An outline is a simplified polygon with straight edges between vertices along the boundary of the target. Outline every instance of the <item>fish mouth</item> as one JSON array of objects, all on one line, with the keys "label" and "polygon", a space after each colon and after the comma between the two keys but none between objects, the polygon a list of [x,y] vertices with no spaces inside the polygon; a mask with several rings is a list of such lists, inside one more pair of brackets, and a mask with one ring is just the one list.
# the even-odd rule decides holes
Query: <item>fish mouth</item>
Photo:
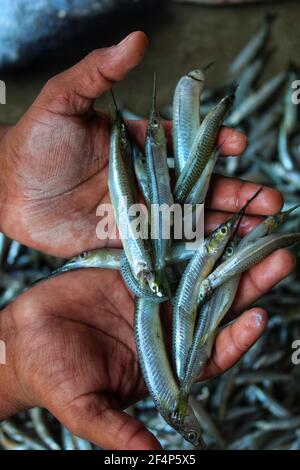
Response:
[{"label": "fish mouth", "polygon": [[149,281],[149,286],[151,291],[157,295],[157,296],[161,298],[162,296],[163,298],[163,294],[154,280],[153,281]]},{"label": "fish mouth", "polygon": [[144,278],[149,286],[150,290],[154,293],[159,297],[163,297],[163,293],[159,287],[155,279],[155,277],[153,273],[149,271],[144,271]]}]

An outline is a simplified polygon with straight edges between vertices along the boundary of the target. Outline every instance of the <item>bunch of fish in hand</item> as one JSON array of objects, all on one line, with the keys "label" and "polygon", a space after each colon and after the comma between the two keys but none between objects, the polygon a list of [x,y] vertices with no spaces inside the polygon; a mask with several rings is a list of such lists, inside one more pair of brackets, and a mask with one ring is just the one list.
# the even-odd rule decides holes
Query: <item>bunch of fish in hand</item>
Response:
[{"label": "bunch of fish in hand", "polygon": [[[120,110],[113,95],[113,114],[111,134],[109,172],[109,190],[123,249],[104,248],[83,253],[53,271],[50,276],[81,268],[118,269],[125,283],[135,298],[134,325],[137,351],[144,380],[153,403],[167,424],[158,426],[169,434],[176,430],[194,449],[200,449],[214,441],[219,447],[250,448],[277,425],[261,419],[259,428],[248,435],[234,437],[229,444],[223,437],[212,420],[212,415],[226,426],[225,418],[228,406],[228,397],[235,387],[240,387],[236,406],[229,409],[231,423],[257,412],[257,403],[274,416],[289,421],[291,415],[274,397],[270,397],[274,381],[287,383],[289,375],[266,371],[265,377],[256,370],[269,366],[270,359],[266,359],[251,372],[247,370],[258,362],[270,337],[269,330],[239,363],[219,379],[220,386],[214,381],[197,384],[211,355],[219,328],[225,324],[243,273],[279,248],[289,247],[300,241],[299,223],[293,212],[298,206],[300,183],[296,170],[300,160],[300,143],[295,134],[297,129],[297,110],[290,97],[291,84],[297,74],[294,67],[278,75],[253,92],[254,86],[270,53],[266,45],[273,19],[267,16],[259,30],[230,66],[224,89],[212,91],[205,88],[207,67],[189,72],[180,79],[176,87],[172,105],[162,109],[162,116],[173,120],[173,156],[169,156],[165,127],[156,103],[156,76],[154,77],[153,98],[144,149],[139,149],[130,138],[125,118],[133,117],[131,112]],[[175,212],[168,219],[156,208],[189,207],[193,227],[197,222],[197,204],[204,204],[210,185],[211,177],[216,168],[221,173],[246,177],[262,185],[239,211],[194,245],[189,245],[185,239],[179,240],[174,237]],[[241,240],[237,233],[246,209],[270,180],[287,195],[287,207],[283,211],[267,217]],[[249,135],[250,145],[242,158],[218,158],[221,150],[216,142],[219,131],[223,123],[240,128]],[[137,236],[131,207],[142,202],[150,213],[144,237]],[[136,406],[134,413],[142,418],[153,405],[148,400]],[[292,442],[300,440],[292,432],[300,423],[300,418],[298,422],[279,429],[287,429]],[[172,306],[171,324],[164,321],[165,302]],[[284,327],[276,315],[270,328]],[[211,417],[201,404],[210,400]],[[182,444],[174,438],[170,445],[182,448]],[[164,225],[167,219],[170,236],[165,236]],[[278,161],[270,163],[275,153],[278,144]],[[277,300],[265,300],[269,310]],[[277,94],[280,98],[268,106],[270,99]],[[167,338],[171,335],[172,343],[170,353]],[[274,365],[282,359],[282,355],[272,360]],[[163,433],[156,429],[157,434],[164,440]],[[251,403],[246,406],[244,400],[245,396]],[[233,425],[230,432],[238,433]],[[286,230],[279,231],[285,222]],[[284,89],[284,97],[278,93]],[[253,361],[246,359],[252,355]]]}]

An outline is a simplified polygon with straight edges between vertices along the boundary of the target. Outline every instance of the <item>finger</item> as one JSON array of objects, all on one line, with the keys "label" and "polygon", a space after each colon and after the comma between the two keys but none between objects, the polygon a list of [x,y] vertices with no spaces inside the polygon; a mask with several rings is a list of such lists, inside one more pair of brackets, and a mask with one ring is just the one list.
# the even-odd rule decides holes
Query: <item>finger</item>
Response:
[{"label": "finger", "polygon": [[268,318],[267,313],[262,308],[253,308],[242,315],[233,323],[220,332],[216,339],[214,347],[213,354],[206,367],[203,376],[201,376],[201,380],[206,380],[225,371],[234,365],[258,339],[264,331],[266,327]]},{"label": "finger", "polygon": [[46,85],[37,99],[36,103],[56,113],[71,115],[80,115],[86,113],[92,106],[95,98],[99,97],[102,93],[110,89],[117,82],[123,79],[128,73],[132,69],[140,62],[145,53],[149,41],[143,32],[133,32],[117,45],[107,48],[94,50],[81,61],[69,69],[51,79]]},{"label": "finger", "polygon": [[[228,220],[232,215],[232,213],[215,211],[205,211],[205,233],[208,234],[214,230],[221,224]],[[250,231],[258,224],[262,222],[263,218],[259,216],[248,216],[243,216],[240,224],[238,228],[238,235],[242,237],[246,235]]]},{"label": "finger", "polygon": [[[255,183],[243,181],[239,179],[215,175],[214,175],[211,182],[210,188],[211,188],[207,197],[207,208],[214,210],[226,211],[231,212],[235,212],[241,208],[259,189],[261,185]],[[283,205],[283,197],[281,193],[275,189],[268,187],[264,187],[261,191],[248,207],[246,211],[248,214],[265,215],[273,214],[279,211]]]},{"label": "finger", "polygon": [[232,307],[232,311],[233,315],[241,311],[261,297],[271,289],[279,282],[286,277],[295,269],[296,263],[296,259],[293,253],[286,249],[280,249],[275,252],[258,264],[254,266],[242,276],[236,296],[236,299]]},{"label": "finger", "polygon": [[72,433],[105,449],[112,450],[161,450],[161,446],[155,437],[147,430],[143,424],[125,412],[104,405],[104,400],[95,394],[80,397],[73,401],[71,407],[68,411],[67,419],[64,416],[64,424]]},{"label": "finger", "polygon": [[[218,135],[217,141],[217,145],[219,145],[221,154],[225,156],[230,156],[239,155],[244,152],[247,146],[247,139],[245,135],[239,131],[234,129],[224,127],[220,131]],[[135,121],[128,121],[128,126],[130,134],[140,148],[143,149],[146,136],[148,121],[146,120],[137,120]],[[168,142],[168,149],[171,155],[173,150],[172,147],[172,121],[165,121],[164,125]]]},{"label": "finger", "polygon": [[248,143],[247,138],[245,134],[235,129],[230,128],[226,127],[222,127],[218,135],[217,144],[220,145],[220,150],[222,155],[235,156],[242,154],[246,150]]}]

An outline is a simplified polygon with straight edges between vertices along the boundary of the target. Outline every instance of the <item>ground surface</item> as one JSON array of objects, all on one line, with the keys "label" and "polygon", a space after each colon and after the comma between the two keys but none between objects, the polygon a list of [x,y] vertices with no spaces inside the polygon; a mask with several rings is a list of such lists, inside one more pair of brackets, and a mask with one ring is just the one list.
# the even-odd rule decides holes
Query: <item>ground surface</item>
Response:
[{"label": "ground surface", "polygon": [[[73,51],[65,55],[63,60],[38,62],[32,64],[26,69],[0,73],[0,79],[5,80],[7,84],[7,106],[0,106],[0,122],[14,123],[33,100],[46,80],[56,72],[64,69],[68,64],[72,64],[88,50],[103,45],[114,43],[126,33],[136,29],[142,29],[146,31],[151,41],[148,54],[140,67],[129,76],[117,89],[118,97],[129,107],[138,113],[147,114],[150,100],[153,72],[158,71],[158,100],[161,105],[170,102],[175,84],[180,75],[191,69],[207,64],[210,60],[216,60],[215,66],[210,70],[208,78],[210,85],[215,86],[221,81],[227,65],[249,37],[257,28],[266,10],[278,12],[278,18],[274,28],[273,43],[277,48],[269,65],[267,73],[269,75],[282,69],[291,59],[299,63],[300,33],[299,25],[300,13],[300,3],[291,1],[286,1],[247,6],[221,7],[216,8],[193,5],[180,5],[168,4],[164,9],[162,0],[158,6],[141,18],[131,15],[127,18],[114,18],[106,28],[94,27],[90,36],[84,40],[84,51],[74,42]],[[108,103],[106,98],[104,104]]]}]

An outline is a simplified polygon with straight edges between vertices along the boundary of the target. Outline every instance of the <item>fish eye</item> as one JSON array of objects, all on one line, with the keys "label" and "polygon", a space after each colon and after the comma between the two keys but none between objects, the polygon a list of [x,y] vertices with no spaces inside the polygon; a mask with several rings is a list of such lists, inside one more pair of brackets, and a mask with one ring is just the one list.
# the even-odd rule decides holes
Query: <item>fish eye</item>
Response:
[{"label": "fish eye", "polygon": [[234,248],[231,247],[227,248],[227,253],[228,255],[232,255],[233,253],[233,249]]},{"label": "fish eye", "polygon": [[152,289],[154,293],[158,293],[159,290],[157,284],[155,283],[152,284]]},{"label": "fish eye", "polygon": [[227,227],[223,226],[225,227],[222,227],[220,231],[221,231],[221,234],[225,235],[227,232]]},{"label": "fish eye", "polygon": [[188,436],[187,436],[189,441],[192,443],[196,441],[197,440],[197,436],[196,432],[192,431],[190,431],[188,432]]},{"label": "fish eye", "polygon": [[87,252],[84,252],[80,254],[79,257],[80,260],[84,260],[87,256]]},{"label": "fish eye", "polygon": [[159,123],[157,119],[153,119],[153,121],[152,121],[154,126],[158,126]]}]

